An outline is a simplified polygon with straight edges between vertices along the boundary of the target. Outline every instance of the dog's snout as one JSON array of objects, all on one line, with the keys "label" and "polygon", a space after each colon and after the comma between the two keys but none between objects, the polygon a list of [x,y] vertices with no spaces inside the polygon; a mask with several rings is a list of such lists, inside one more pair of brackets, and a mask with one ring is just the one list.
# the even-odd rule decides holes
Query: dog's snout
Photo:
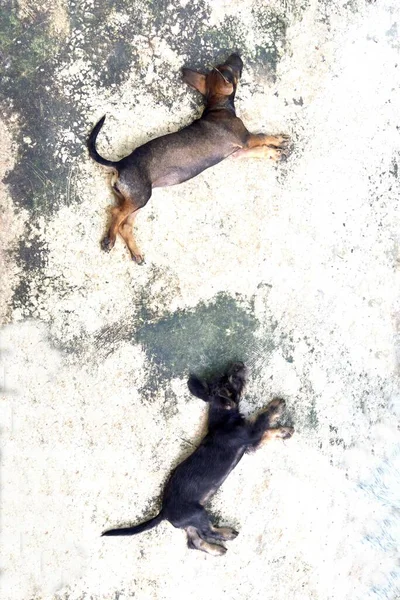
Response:
[{"label": "dog's snout", "polygon": [[234,375],[241,377],[245,377],[247,372],[247,369],[243,362],[235,362],[232,366],[231,373]]},{"label": "dog's snout", "polygon": [[228,58],[225,63],[228,67],[229,66],[238,71],[239,75],[240,77],[242,72],[243,66],[243,62],[239,55],[235,53],[232,53]]}]

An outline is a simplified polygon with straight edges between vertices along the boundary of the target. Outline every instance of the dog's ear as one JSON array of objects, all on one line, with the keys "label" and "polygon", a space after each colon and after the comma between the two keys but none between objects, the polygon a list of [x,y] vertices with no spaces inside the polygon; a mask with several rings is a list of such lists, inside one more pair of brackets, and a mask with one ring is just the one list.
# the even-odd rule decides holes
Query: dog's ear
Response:
[{"label": "dog's ear", "polygon": [[226,95],[224,96],[229,96],[233,93],[234,89],[234,88],[233,84],[228,81],[224,80],[221,76],[221,81],[219,81],[216,87],[215,91],[219,94]]},{"label": "dog's ear", "polygon": [[206,77],[205,75],[189,69],[184,67],[182,70],[182,75],[183,81],[198,91],[205,96],[207,91],[206,81]]},{"label": "dog's ear", "polygon": [[209,388],[207,383],[201,380],[194,376],[190,376],[188,383],[188,387],[191,393],[195,396],[205,401],[209,401]]}]

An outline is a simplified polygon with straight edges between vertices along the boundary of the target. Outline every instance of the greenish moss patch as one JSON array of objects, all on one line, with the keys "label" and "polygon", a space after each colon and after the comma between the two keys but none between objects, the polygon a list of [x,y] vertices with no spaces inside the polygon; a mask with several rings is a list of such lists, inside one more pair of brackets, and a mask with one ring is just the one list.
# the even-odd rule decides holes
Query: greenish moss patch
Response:
[{"label": "greenish moss patch", "polygon": [[240,297],[234,298],[221,292],[211,303],[201,303],[194,309],[181,310],[167,316],[154,323],[148,323],[139,328],[134,335],[135,341],[141,343],[148,356],[149,362],[167,377],[182,376],[190,372],[207,376],[224,369],[228,363],[237,360],[245,361],[248,357],[254,342],[254,332],[259,324],[251,313],[251,306],[245,303]]}]

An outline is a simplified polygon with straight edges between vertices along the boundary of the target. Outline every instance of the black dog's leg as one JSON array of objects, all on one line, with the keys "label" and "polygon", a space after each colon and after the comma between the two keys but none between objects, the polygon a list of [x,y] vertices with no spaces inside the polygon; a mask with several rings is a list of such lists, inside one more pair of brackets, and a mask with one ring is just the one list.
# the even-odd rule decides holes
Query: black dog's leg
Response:
[{"label": "black dog's leg", "polygon": [[291,438],[294,432],[294,427],[277,427],[275,428],[270,428],[266,430],[262,436],[260,444],[267,442],[274,439],[287,439]]},{"label": "black dog's leg", "polygon": [[269,402],[264,413],[268,416],[268,427],[274,427],[285,410],[286,405],[285,400],[278,398]]},{"label": "black dog's leg", "polygon": [[225,527],[217,528],[212,525],[210,518],[206,510],[200,505],[194,514],[191,516],[191,526],[187,527],[186,529],[188,536],[188,543],[189,547],[199,549],[215,555],[220,555],[226,553],[226,549],[223,545],[211,544],[205,540],[225,541],[232,540],[236,538],[238,534],[235,530],[229,527]]},{"label": "black dog's leg", "polygon": [[198,525],[197,527],[201,536],[205,538],[220,541],[227,541],[232,540],[236,538],[239,533],[232,528],[228,527],[222,527],[218,528],[213,526],[211,522],[210,518],[206,510],[203,507],[197,514]]},{"label": "black dog's leg", "polygon": [[199,534],[196,528],[192,526],[188,526],[186,530],[188,538],[188,547],[193,549],[197,549],[205,552],[215,556],[220,556],[226,553],[227,549],[221,545],[212,544],[204,540]]},{"label": "black dog's leg", "polygon": [[237,531],[230,527],[215,527],[210,524],[210,527],[202,530],[201,533],[205,538],[209,539],[213,539],[219,541],[229,541],[235,539],[238,535]]},{"label": "black dog's leg", "polygon": [[275,399],[268,404],[264,412],[259,415],[254,423],[250,426],[248,431],[249,435],[249,446],[254,449],[259,445],[267,430],[268,430],[275,425],[285,409],[285,401],[281,399]]}]

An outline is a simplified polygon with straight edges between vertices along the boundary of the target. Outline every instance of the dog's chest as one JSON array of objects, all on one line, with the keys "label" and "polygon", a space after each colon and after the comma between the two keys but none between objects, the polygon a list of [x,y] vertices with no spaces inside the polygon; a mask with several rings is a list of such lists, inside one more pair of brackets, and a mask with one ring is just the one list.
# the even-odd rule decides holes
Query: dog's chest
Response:
[{"label": "dog's chest", "polygon": [[218,476],[213,477],[213,480],[207,492],[203,495],[201,500],[201,504],[205,504],[217,491],[223,483],[230,473],[236,466],[242,457],[245,451],[246,450],[242,447],[237,448],[235,453],[232,456],[231,461],[228,468],[220,472]]}]

